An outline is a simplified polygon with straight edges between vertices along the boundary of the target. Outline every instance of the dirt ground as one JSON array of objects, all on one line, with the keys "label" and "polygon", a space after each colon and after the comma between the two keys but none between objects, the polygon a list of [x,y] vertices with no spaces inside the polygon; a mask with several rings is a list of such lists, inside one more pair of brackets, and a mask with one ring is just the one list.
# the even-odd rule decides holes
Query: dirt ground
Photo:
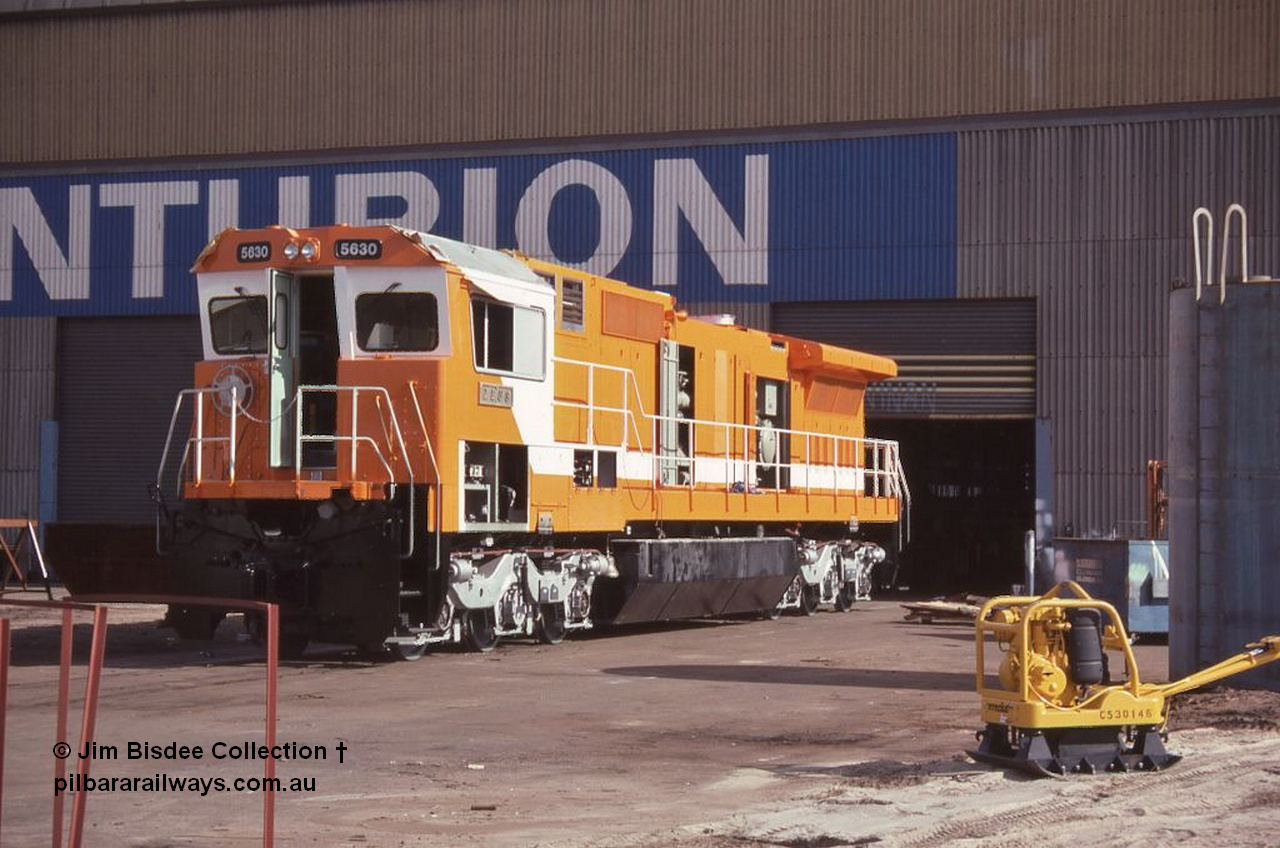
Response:
[{"label": "dirt ground", "polygon": [[[327,747],[326,761],[280,760],[277,773],[282,779],[314,778],[315,789],[277,795],[277,844],[337,846],[506,845],[721,848],[758,846],[1112,844],[1274,845],[1280,829],[1280,693],[1224,689],[1180,698],[1170,748],[1187,756],[1165,773],[1033,780],[976,766],[963,755],[978,726],[970,627],[906,623],[896,603],[875,600],[852,611],[766,621],[703,622],[581,635],[554,647],[510,641],[488,656],[443,650],[414,663],[373,660],[320,647],[281,669],[279,741]],[[212,746],[262,742],[264,674],[261,651],[241,637],[238,619],[227,620],[212,643],[180,643],[157,625],[160,609],[114,607],[96,741],[118,747],[119,758],[93,760],[91,777],[246,779],[262,775],[262,760],[212,759]],[[53,795],[58,614],[0,607],[14,625],[4,777],[2,836],[8,845],[48,844]],[[87,793],[89,846],[244,846],[259,840],[263,795],[249,791],[117,791]],[[201,760],[127,760],[127,743],[202,745]],[[1143,679],[1165,680],[1167,650],[1158,644],[1136,648]],[[82,696],[89,627],[78,626],[75,698]],[[78,746],[80,703],[75,700],[70,745]]]}]

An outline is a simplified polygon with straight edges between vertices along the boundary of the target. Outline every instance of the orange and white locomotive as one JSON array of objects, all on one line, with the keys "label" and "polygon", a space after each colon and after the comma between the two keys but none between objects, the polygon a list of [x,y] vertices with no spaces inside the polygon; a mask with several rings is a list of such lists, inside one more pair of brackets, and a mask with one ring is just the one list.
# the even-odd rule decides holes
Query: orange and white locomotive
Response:
[{"label": "orange and white locomotive", "polygon": [[[865,593],[884,549],[855,537],[860,527],[897,525],[907,495],[895,442],[864,438],[863,396],[868,382],[896,375],[896,363],[880,357],[687,316],[669,296],[556,265],[391,226],[224,231],[195,263],[204,346],[193,384],[177,401],[157,487],[180,498],[174,509],[160,502],[159,539],[179,593],[272,600],[282,604],[284,649],[298,653],[309,639],[392,647],[411,659],[436,642],[461,642],[485,651],[505,635],[536,635],[550,644],[594,623],[621,623],[796,608],[810,613],[823,601],[845,609]],[[221,617],[195,609],[170,609],[170,620],[184,635],[200,635]]]}]

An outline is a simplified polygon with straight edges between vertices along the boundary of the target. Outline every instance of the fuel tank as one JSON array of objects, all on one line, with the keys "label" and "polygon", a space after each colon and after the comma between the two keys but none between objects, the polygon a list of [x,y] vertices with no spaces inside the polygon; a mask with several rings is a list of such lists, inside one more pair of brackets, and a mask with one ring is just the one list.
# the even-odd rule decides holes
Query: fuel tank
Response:
[{"label": "fuel tank", "polygon": [[728,539],[639,539],[615,540],[610,546],[619,574],[618,579],[596,581],[592,615],[597,621],[625,624],[702,617],[714,617],[774,609],[800,569],[796,543],[789,537]]}]

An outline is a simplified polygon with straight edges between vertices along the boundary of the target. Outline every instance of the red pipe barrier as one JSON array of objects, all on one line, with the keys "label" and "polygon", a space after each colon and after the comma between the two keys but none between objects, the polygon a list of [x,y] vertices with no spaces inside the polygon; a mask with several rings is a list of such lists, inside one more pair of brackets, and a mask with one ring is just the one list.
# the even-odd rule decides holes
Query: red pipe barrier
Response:
[{"label": "red pipe barrier", "polygon": [[[92,747],[105,650],[108,611],[105,605],[110,603],[167,604],[178,606],[200,606],[264,613],[267,625],[267,664],[265,727],[264,737],[268,749],[275,746],[278,702],[279,636],[279,610],[276,604],[250,600],[185,596],[117,595],[80,596],[73,601],[58,601],[9,598],[0,593],[0,604],[63,610],[57,723],[59,742],[65,742],[68,722],[73,628],[72,612],[76,610],[94,612],[94,620],[80,744],[82,748]],[[10,624],[8,618],[0,618],[0,817],[2,821],[3,794],[4,730],[7,718]],[[275,759],[267,756],[264,760],[264,801],[263,846],[269,848],[274,845],[274,795]],[[86,793],[75,794],[68,848],[81,848],[86,814]],[[54,848],[60,848],[63,823],[63,799],[59,794],[54,801],[52,835]],[[78,770],[81,782],[89,775],[91,759],[80,759]],[[65,761],[55,757],[55,777],[65,777]]]},{"label": "red pipe barrier", "polygon": [[[72,659],[74,616],[74,610],[65,607],[62,617],[56,739],[63,742],[67,737],[70,690],[70,671]],[[52,843],[53,848],[61,848],[64,820],[64,795],[56,792],[54,800]],[[66,763],[64,759],[55,757],[55,787],[59,779],[65,779]]]},{"label": "red pipe barrier", "polygon": [[[98,698],[105,651],[106,629],[108,613],[106,606],[95,606],[93,630],[84,702],[84,707],[80,742],[83,749],[92,753]],[[88,792],[76,792],[72,808],[71,831],[68,841],[68,848],[81,848]],[[84,786],[89,775],[93,756],[87,756],[80,759],[77,772],[79,776],[78,785]]]},{"label": "red pipe barrier", "polygon": [[0,823],[3,823],[3,786],[5,739],[5,733],[7,722],[7,704],[8,678],[10,655],[10,623],[8,618],[0,619]]},{"label": "red pipe barrier", "polygon": [[[174,606],[200,606],[234,610],[262,612],[267,624],[267,662],[265,738],[268,748],[274,745],[276,737],[279,622],[278,605],[261,601],[227,598],[212,598],[176,595],[131,595],[104,594],[75,597],[78,602],[93,604],[122,603],[143,604],[166,604]],[[274,819],[275,795],[271,779],[275,774],[275,759],[267,756],[264,760],[264,806],[263,847],[270,848],[274,845]]]},{"label": "red pipe barrier", "polygon": [[[278,606],[273,604],[267,606],[267,643],[268,647],[266,693],[266,745],[269,751],[275,746],[276,738],[279,623]],[[265,783],[263,839],[264,848],[272,848],[274,839],[274,791],[275,761],[274,757],[266,757],[264,764]]]}]

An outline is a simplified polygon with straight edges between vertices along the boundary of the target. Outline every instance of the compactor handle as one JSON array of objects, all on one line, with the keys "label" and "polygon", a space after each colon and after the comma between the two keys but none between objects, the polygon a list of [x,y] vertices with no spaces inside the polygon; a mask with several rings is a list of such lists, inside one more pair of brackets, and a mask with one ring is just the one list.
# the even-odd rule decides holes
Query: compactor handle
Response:
[{"label": "compactor handle", "polygon": [[1272,635],[1246,645],[1242,652],[1215,665],[1163,686],[1156,687],[1157,692],[1167,698],[1179,694],[1202,687],[1225,678],[1280,659],[1280,636]]}]

